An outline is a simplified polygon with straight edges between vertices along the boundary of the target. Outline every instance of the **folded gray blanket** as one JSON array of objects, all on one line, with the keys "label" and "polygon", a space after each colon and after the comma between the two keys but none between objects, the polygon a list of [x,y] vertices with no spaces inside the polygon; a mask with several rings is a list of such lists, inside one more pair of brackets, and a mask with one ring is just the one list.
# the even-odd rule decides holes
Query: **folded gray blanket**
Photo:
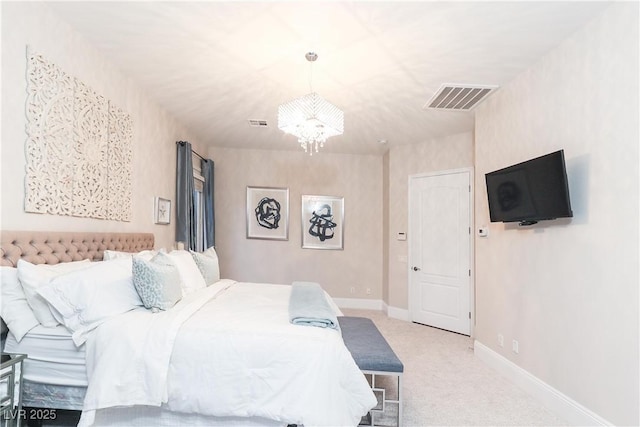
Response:
[{"label": "folded gray blanket", "polygon": [[293,282],[289,304],[289,319],[292,324],[328,328],[339,329],[339,325],[334,311],[329,304],[326,299],[324,291],[318,283],[310,282]]}]

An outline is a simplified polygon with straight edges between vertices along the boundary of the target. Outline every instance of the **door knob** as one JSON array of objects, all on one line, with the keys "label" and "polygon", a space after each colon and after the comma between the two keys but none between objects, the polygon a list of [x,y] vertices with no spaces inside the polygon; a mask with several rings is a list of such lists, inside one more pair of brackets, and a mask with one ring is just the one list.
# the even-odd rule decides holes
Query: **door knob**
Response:
[{"label": "door knob", "polygon": [[418,267],[414,266],[413,269],[414,271],[418,271],[421,269]]}]

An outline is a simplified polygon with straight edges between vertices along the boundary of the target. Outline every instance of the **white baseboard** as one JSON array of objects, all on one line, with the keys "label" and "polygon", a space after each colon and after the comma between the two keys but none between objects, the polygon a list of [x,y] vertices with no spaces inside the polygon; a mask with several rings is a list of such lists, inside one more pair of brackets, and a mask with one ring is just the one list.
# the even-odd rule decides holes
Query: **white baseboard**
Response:
[{"label": "white baseboard", "polygon": [[388,306],[383,300],[364,299],[342,298],[333,298],[333,300],[339,308],[364,309],[383,311],[389,317],[394,318],[399,320],[410,321],[409,310]]},{"label": "white baseboard", "polygon": [[570,425],[580,426],[591,425],[611,426],[612,424],[606,420],[546,383],[491,349],[476,340],[474,344],[474,352],[477,357],[486,364],[503,375],[513,383],[520,387],[539,401],[551,411]]},{"label": "white baseboard", "polygon": [[366,299],[344,298],[333,298],[334,301],[339,308],[365,309],[373,310],[377,310],[381,311],[383,308],[383,300]]},{"label": "white baseboard", "polygon": [[385,305],[385,310],[387,314],[387,316],[396,319],[406,321],[410,321],[410,315],[408,310],[390,306]]}]

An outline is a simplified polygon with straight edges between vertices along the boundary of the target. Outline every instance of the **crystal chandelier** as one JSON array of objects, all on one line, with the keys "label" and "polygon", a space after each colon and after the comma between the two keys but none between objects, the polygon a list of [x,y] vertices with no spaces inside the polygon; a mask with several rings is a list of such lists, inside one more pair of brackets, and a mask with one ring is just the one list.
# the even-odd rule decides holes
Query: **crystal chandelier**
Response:
[{"label": "crystal chandelier", "polygon": [[[309,94],[280,105],[278,111],[278,128],[288,134],[296,136],[302,148],[311,155],[324,146],[324,142],[330,137],[342,134],[344,129],[344,113],[335,106],[325,100],[312,90]],[[317,53],[310,52],[305,55],[307,61],[313,63],[317,58]]]}]

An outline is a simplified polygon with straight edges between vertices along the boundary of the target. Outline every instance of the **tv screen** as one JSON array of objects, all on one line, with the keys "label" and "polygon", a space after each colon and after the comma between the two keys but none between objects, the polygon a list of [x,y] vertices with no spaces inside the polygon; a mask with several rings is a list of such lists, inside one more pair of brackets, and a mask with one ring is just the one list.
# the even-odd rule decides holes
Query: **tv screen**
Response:
[{"label": "tv screen", "polygon": [[568,185],[563,150],[555,152],[485,174],[491,222],[520,222],[520,225],[531,225],[539,221],[573,216],[570,204]]}]

